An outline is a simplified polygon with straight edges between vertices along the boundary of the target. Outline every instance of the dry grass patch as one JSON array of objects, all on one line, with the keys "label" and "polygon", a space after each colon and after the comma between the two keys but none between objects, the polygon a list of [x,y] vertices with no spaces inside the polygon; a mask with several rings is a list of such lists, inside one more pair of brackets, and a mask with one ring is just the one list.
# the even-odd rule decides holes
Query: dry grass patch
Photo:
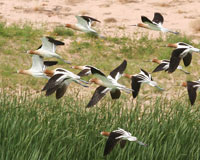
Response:
[{"label": "dry grass patch", "polygon": [[78,3],[84,2],[84,0],[66,0],[66,3],[72,5],[74,5]]},{"label": "dry grass patch", "polygon": [[200,19],[199,19],[192,21],[190,24],[190,25],[194,32],[200,32]]},{"label": "dry grass patch", "polygon": [[171,7],[174,6],[169,3],[152,3],[153,6],[155,6],[167,8]]},{"label": "dry grass patch", "polygon": [[108,23],[116,23],[118,21],[114,18],[108,18],[103,20],[105,21],[103,22]]},{"label": "dry grass patch", "polygon": [[127,3],[138,3],[142,1],[140,0],[119,0],[119,2],[124,4]]}]

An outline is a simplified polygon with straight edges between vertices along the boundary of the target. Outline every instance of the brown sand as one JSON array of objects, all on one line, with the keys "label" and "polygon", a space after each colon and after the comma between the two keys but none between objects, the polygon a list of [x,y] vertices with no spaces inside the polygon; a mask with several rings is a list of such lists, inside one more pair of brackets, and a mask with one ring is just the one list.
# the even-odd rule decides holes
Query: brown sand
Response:
[{"label": "brown sand", "polygon": [[[122,32],[124,35],[124,30],[120,31],[119,27],[125,28],[125,33],[129,34],[133,32],[138,30],[142,32],[146,32],[146,29],[139,29],[135,27],[129,26],[129,25],[137,23],[141,21],[140,16],[144,15],[152,19],[154,12],[158,12],[162,13],[165,19],[164,23],[164,27],[181,32],[194,37],[194,39],[200,39],[200,23],[198,23],[200,20],[200,0],[167,0],[163,2],[156,0],[17,0],[0,0],[0,8],[1,6],[0,15],[1,21],[6,21],[7,24],[16,23],[25,23],[30,22],[35,25],[39,25],[48,24],[50,26],[63,25],[67,23],[75,23],[76,21],[74,15],[86,15],[94,17],[98,19],[102,22],[95,27],[96,29],[101,31],[101,33],[108,35],[110,34],[119,35],[119,37]],[[159,32],[152,31],[148,32],[153,35],[159,35]]]}]

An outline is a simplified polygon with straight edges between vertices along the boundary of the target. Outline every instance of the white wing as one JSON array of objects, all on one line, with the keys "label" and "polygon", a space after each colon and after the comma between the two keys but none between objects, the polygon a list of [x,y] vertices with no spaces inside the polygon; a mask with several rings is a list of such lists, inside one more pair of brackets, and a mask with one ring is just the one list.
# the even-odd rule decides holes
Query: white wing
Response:
[{"label": "white wing", "polygon": [[38,71],[39,72],[43,72],[44,66],[43,62],[43,58],[41,58],[41,57],[37,55],[33,55],[32,58],[32,65],[31,70]]},{"label": "white wing", "polygon": [[41,49],[47,50],[51,52],[55,52],[56,48],[55,44],[54,44],[50,42],[49,42],[48,38],[44,37],[40,40],[42,40],[42,45]]},{"label": "white wing", "polygon": [[87,21],[83,19],[83,18],[79,16],[74,16],[77,18],[78,24],[84,26],[85,28],[89,28]]}]

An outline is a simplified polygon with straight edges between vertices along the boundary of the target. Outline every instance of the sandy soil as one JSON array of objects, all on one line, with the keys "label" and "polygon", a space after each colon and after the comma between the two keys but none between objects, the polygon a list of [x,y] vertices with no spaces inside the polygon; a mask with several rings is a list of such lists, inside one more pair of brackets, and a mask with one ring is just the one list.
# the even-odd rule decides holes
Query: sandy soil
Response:
[{"label": "sandy soil", "polygon": [[[103,22],[94,27],[98,30],[107,35],[112,34],[119,35],[123,33],[124,35],[124,30],[119,28],[125,28],[125,33],[128,34],[138,30],[142,32],[146,32],[146,29],[139,29],[135,27],[129,26],[129,25],[137,23],[141,21],[140,16],[144,15],[152,19],[154,12],[158,12],[162,13],[165,19],[164,24],[165,27],[173,30],[177,30],[188,35],[192,35],[196,39],[200,39],[200,0],[167,0],[163,1],[153,0],[16,0],[0,0],[0,8],[1,6],[0,15],[1,21],[6,21],[7,24],[16,23],[25,23],[30,22],[35,25],[39,25],[48,24],[50,26],[63,25],[67,23],[75,23],[76,21],[74,15],[86,15],[94,17]],[[149,31],[154,36],[160,34],[155,31]]]}]

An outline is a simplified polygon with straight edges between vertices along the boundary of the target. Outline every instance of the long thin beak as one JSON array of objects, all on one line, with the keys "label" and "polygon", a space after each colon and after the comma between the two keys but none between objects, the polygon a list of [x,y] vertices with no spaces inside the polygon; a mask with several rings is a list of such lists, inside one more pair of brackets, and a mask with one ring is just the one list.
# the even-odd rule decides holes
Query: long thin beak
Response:
[{"label": "long thin beak", "polygon": [[162,45],[159,47],[169,47],[166,45]]},{"label": "long thin beak", "polygon": [[182,85],[183,87],[187,87],[187,82],[183,82]]},{"label": "long thin beak", "polygon": [[131,26],[138,26],[136,25],[128,25]]}]

